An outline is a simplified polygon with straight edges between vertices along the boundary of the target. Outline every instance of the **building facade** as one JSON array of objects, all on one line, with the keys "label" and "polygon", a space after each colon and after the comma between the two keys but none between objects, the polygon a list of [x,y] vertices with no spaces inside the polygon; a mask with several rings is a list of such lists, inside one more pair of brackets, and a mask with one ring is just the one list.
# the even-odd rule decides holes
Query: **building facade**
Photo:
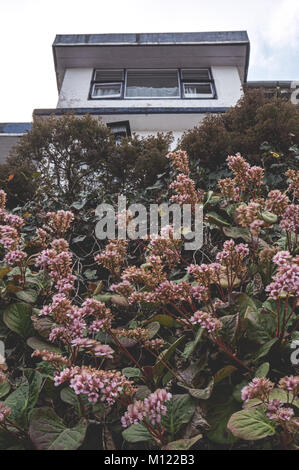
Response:
[{"label": "building facade", "polygon": [[[57,35],[53,45],[53,55],[57,81],[58,95],[57,107],[52,109],[36,109],[33,113],[35,117],[45,118],[50,115],[59,116],[71,111],[80,116],[88,113],[99,117],[119,136],[135,133],[145,137],[159,131],[163,132],[172,131],[176,142],[181,136],[183,132],[199,124],[207,113],[223,113],[238,102],[242,95],[244,85],[251,87],[260,87],[259,82],[247,83],[247,77],[249,62],[250,44],[246,31],[225,32],[173,33],[149,34],[107,34],[85,35]],[[5,159],[11,145],[14,145],[20,135],[30,129],[30,123],[0,124],[0,160]]]}]

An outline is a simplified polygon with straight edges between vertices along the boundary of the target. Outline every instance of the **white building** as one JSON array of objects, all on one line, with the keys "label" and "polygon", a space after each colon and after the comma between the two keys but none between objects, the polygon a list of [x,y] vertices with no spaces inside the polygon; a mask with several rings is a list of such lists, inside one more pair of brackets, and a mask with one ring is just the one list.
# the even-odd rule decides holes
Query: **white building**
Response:
[{"label": "white building", "polygon": [[144,136],[159,131],[172,131],[177,138],[182,132],[197,125],[206,113],[215,113],[224,112],[231,106],[235,105],[242,94],[242,84],[246,81],[249,57],[249,40],[246,32],[214,32],[209,33],[115,34],[85,35],[57,35],[53,45],[53,51],[59,97],[56,109],[34,111],[35,116],[46,116],[53,113],[60,114],[72,110],[79,115],[88,113],[101,117],[106,124],[126,123],[126,129]]},{"label": "white building", "polygon": [[[197,126],[207,113],[223,113],[238,102],[243,92],[243,86],[247,81],[250,45],[246,31],[225,32],[172,33],[150,34],[106,34],[84,35],[57,35],[53,45],[53,52],[59,98],[55,109],[34,109],[34,116],[45,117],[53,114],[58,116],[73,110],[78,116],[88,113],[99,117],[119,135],[128,135],[134,132],[142,136],[153,134],[158,131],[172,131],[177,140],[184,131]],[[15,142],[18,136],[16,129],[27,131],[31,124],[13,123],[0,126],[0,160],[6,158],[11,143]],[[16,135],[9,135],[8,128]],[[6,132],[1,132],[1,126]]]}]

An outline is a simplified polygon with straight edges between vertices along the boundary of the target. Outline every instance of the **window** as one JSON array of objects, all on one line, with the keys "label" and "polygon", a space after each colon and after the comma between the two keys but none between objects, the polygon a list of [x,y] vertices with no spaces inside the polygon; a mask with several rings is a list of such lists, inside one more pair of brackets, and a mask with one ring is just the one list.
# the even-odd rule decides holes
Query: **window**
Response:
[{"label": "window", "polygon": [[214,87],[213,82],[209,69],[183,69],[181,72],[181,77],[183,96],[185,98],[214,98]]},{"label": "window", "polygon": [[165,70],[128,70],[127,74],[125,96],[127,98],[180,98],[179,89],[178,71],[176,69],[172,70],[167,69]]},{"label": "window", "polygon": [[101,70],[96,70],[94,74],[94,78],[92,86],[91,95],[92,98],[104,99],[107,98],[121,98],[122,94],[123,82],[124,75],[123,70],[107,70],[103,69]]},{"label": "window", "polygon": [[206,69],[130,69],[126,70],[122,69],[99,69],[95,70],[91,86],[90,99],[96,99],[175,99],[181,98],[192,99],[210,99],[216,97],[215,85],[210,70]]},{"label": "window", "polygon": [[127,137],[131,136],[131,132],[130,125],[129,121],[119,121],[121,122],[117,122],[107,123],[107,125],[111,130],[115,137],[116,143],[118,145],[120,144],[123,137]]}]

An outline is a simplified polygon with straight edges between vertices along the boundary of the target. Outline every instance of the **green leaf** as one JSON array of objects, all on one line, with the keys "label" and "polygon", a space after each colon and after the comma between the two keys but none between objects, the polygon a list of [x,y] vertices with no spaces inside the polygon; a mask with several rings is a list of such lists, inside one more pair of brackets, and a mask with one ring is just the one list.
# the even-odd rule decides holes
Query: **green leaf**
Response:
[{"label": "green leaf", "polygon": [[228,421],[232,414],[240,408],[236,402],[230,397],[223,401],[222,394],[220,399],[213,400],[209,402],[209,410],[207,419],[211,427],[207,435],[208,439],[213,442],[219,444],[231,445],[237,440],[231,433],[227,428]]},{"label": "green leaf", "polygon": [[76,394],[73,389],[69,387],[66,387],[61,390],[60,395],[61,400],[66,403],[78,408],[79,404],[78,396]]},{"label": "green leaf", "polygon": [[18,388],[7,397],[4,403],[11,408],[11,413],[10,417],[12,421],[16,423],[24,429],[27,428],[27,414],[26,412],[29,401],[29,384],[27,383]]},{"label": "green leaf", "polygon": [[[281,401],[283,403],[289,403],[292,398],[286,391],[278,388],[275,388],[269,392],[269,399],[270,401],[277,400]],[[260,399],[256,398],[257,399],[252,399],[246,402],[243,406],[245,409],[249,408],[258,407],[262,405],[263,405],[263,403]],[[299,399],[297,398],[291,403],[298,408],[299,406]]]},{"label": "green leaf", "polygon": [[45,350],[56,353],[61,353],[60,349],[52,344],[44,341],[37,337],[31,337],[27,339],[27,345],[33,349],[34,350],[38,350],[40,351]]},{"label": "green leaf", "polygon": [[251,236],[249,230],[245,228],[237,227],[224,227],[223,230],[224,234],[229,238],[237,239],[239,238],[245,241],[246,242],[250,242],[251,238]]},{"label": "green leaf", "polygon": [[195,410],[195,406],[193,401],[189,395],[185,394],[186,395],[174,395],[171,399],[166,405],[167,409],[166,415],[162,416],[162,424],[170,434],[173,437],[179,430],[183,424],[188,423],[191,419],[193,415]]},{"label": "green leaf", "polygon": [[122,374],[126,376],[128,378],[138,377],[142,377],[143,376],[142,372],[138,369],[133,367],[127,367],[122,370]]},{"label": "green leaf", "polygon": [[258,351],[255,357],[255,361],[257,361],[262,358],[268,355],[274,345],[278,340],[277,338],[274,338],[263,345]]},{"label": "green leaf", "polygon": [[162,326],[170,328],[174,326],[175,321],[174,318],[168,315],[164,314],[157,314],[159,315],[155,315],[152,319],[152,321],[157,322]]},{"label": "green leaf", "polygon": [[36,302],[38,295],[36,291],[32,289],[28,289],[26,290],[22,290],[15,293],[17,294],[15,294],[18,299],[24,302],[32,304]]},{"label": "green leaf", "polygon": [[259,367],[255,373],[255,377],[260,378],[266,377],[270,369],[270,364],[267,362],[265,362]]},{"label": "green leaf", "polygon": [[40,408],[33,412],[30,420],[29,433],[30,438],[35,446],[37,450],[77,450],[82,444],[85,437],[87,427],[87,423],[85,419],[81,419],[76,426],[72,428],[68,428],[60,417],[56,415],[53,409],[49,408]]},{"label": "green leaf", "polygon": [[32,308],[30,305],[23,303],[16,303],[10,305],[4,312],[3,316],[3,320],[7,327],[21,336],[25,338],[29,337],[33,331],[33,327],[31,319]]},{"label": "green leaf", "polygon": [[206,214],[206,218],[209,222],[219,226],[223,226],[230,227],[230,223],[216,212],[210,212]]},{"label": "green leaf", "polygon": [[214,380],[213,378],[205,389],[200,389],[189,387],[188,388],[183,384],[179,382],[178,385],[188,390],[189,394],[193,397],[199,400],[205,400],[209,399],[212,393],[214,386]]},{"label": "green leaf", "polygon": [[152,339],[158,332],[160,328],[160,323],[156,321],[154,322],[149,323],[146,327],[148,329],[149,333],[149,338]]},{"label": "green leaf", "polygon": [[28,413],[33,409],[37,402],[41,388],[42,382],[42,377],[41,373],[32,369],[24,369],[24,374],[28,381],[29,385],[28,401],[27,406],[27,411]]},{"label": "green leaf", "polygon": [[273,339],[275,335],[276,323],[275,317],[270,314],[262,313],[262,309],[255,310],[250,306],[248,306],[245,314],[245,318],[248,319],[248,327],[246,333],[246,335],[250,341],[252,341],[256,343],[263,344]]},{"label": "green leaf", "polygon": [[11,388],[10,384],[7,382],[1,385],[0,386],[0,399],[6,396],[9,392]]},{"label": "green leaf", "polygon": [[175,441],[171,442],[162,448],[162,450],[188,450],[201,439],[202,439],[202,434],[198,434],[198,435],[190,439],[182,439]]},{"label": "green leaf", "polygon": [[202,335],[204,331],[202,328],[198,328],[200,329],[198,330],[194,341],[188,342],[186,345],[183,353],[182,356],[184,359],[188,359],[193,353],[196,348],[197,344],[200,342]]},{"label": "green leaf", "polygon": [[122,434],[123,438],[128,442],[132,443],[143,442],[151,441],[152,437],[147,429],[143,423],[139,423],[131,426],[123,431]]},{"label": "green leaf", "polygon": [[217,372],[214,377],[214,382],[215,384],[219,383],[226,378],[231,376],[237,369],[236,367],[229,365],[228,365],[218,371]]},{"label": "green leaf", "polygon": [[261,214],[262,219],[268,224],[274,224],[276,223],[278,219],[277,215],[272,213],[268,211],[263,211]]},{"label": "green leaf", "polygon": [[246,440],[259,440],[275,434],[275,423],[268,418],[265,413],[263,409],[257,408],[259,409],[249,409],[243,410],[233,414],[230,419],[228,423],[228,428],[232,433],[236,437]]},{"label": "green leaf", "polygon": [[159,377],[161,376],[165,368],[164,362],[169,360],[172,356],[177,348],[184,339],[185,338],[183,335],[182,337],[178,339],[166,350],[161,353],[153,369],[154,376],[158,378]]}]

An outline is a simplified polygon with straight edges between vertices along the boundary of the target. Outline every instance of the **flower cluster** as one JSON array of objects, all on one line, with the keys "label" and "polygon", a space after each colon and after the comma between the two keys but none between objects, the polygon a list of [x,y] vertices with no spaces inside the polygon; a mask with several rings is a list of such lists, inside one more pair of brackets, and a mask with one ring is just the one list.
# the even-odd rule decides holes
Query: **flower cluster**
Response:
[{"label": "flower cluster", "polygon": [[266,210],[271,212],[279,216],[283,214],[287,208],[289,203],[289,198],[278,190],[272,190],[268,195],[268,199],[266,200],[266,204],[265,206]]},{"label": "flower cluster", "polygon": [[128,427],[133,424],[136,424],[141,421],[149,421],[153,425],[160,425],[162,416],[166,414],[167,408],[165,404],[172,398],[172,395],[164,389],[158,389],[153,393],[148,396],[144,401],[136,401],[132,404],[129,405],[127,410],[121,420],[123,427]]},{"label": "flower cluster", "polygon": [[293,416],[294,416],[294,412],[292,408],[288,407],[284,407],[284,405],[281,401],[277,400],[274,400],[268,404],[267,407],[267,415],[269,419],[274,420],[281,424],[290,421]]},{"label": "flower cluster", "polygon": [[148,248],[150,254],[149,259],[153,256],[158,257],[163,261],[167,263],[170,269],[176,266],[180,261],[180,253],[181,239],[175,238],[173,228],[170,226],[165,226],[161,231],[161,235],[152,235]]},{"label": "flower cluster", "polygon": [[106,402],[110,406],[114,404],[117,399],[122,395],[126,395],[131,396],[135,391],[130,380],[129,380],[118,371],[108,370],[98,370],[93,368],[82,366],[84,367],[77,367],[67,368],[60,372],[55,374],[54,381],[55,387],[67,382],[77,395],[83,394],[87,395],[89,401],[94,403],[98,401],[99,397],[102,402]]},{"label": "flower cluster", "polygon": [[195,184],[194,180],[192,179],[184,173],[180,173],[174,182],[170,184],[169,189],[173,189],[176,193],[175,195],[171,196],[170,201],[176,203],[180,205],[187,204],[191,204],[192,208],[196,203],[202,202],[203,194],[196,191]]},{"label": "flower cluster", "polygon": [[81,349],[85,350],[95,357],[99,357],[111,359],[113,358],[114,351],[113,350],[109,345],[104,345],[97,341],[89,338],[77,338],[73,340],[72,341],[72,346],[81,348]]},{"label": "flower cluster", "polygon": [[218,185],[220,189],[220,191],[224,199],[230,200],[236,202],[238,202],[240,197],[240,193],[239,188],[235,185],[235,181],[231,178],[226,178],[218,181]]},{"label": "flower cluster", "polygon": [[260,204],[255,202],[252,202],[248,204],[243,204],[236,209],[236,222],[241,226],[246,228],[250,226],[258,219],[258,215],[260,210]]},{"label": "flower cluster", "polygon": [[274,389],[274,383],[269,380],[265,378],[254,378],[248,385],[243,388],[241,392],[242,400],[246,402],[252,399],[258,398],[263,401],[267,401],[269,397],[269,393]]},{"label": "flower cluster", "polygon": [[95,256],[95,260],[98,264],[103,265],[107,269],[114,275],[118,277],[119,276],[125,260],[127,249],[127,241],[123,239],[117,239],[115,240],[111,240],[109,244],[106,246],[105,251]]},{"label": "flower cluster", "polygon": [[189,161],[187,153],[184,151],[179,150],[175,152],[173,152],[168,154],[167,157],[173,164],[177,170],[187,175],[189,172]]},{"label": "flower cluster", "polygon": [[258,195],[260,188],[263,182],[264,172],[262,168],[257,166],[250,166],[239,153],[234,156],[230,156],[227,158],[228,166],[234,175],[233,181],[233,185],[226,180],[220,180],[219,185],[223,195],[227,199],[231,199],[235,201],[239,199],[240,195],[240,191],[243,192],[248,189],[251,195],[255,200]]},{"label": "flower cluster", "polygon": [[216,259],[220,263],[222,267],[228,268],[232,273],[236,273],[239,278],[244,270],[243,263],[245,259],[249,254],[249,249],[247,244],[241,243],[237,245],[235,244],[234,240],[226,240],[223,245],[223,250],[217,254]]},{"label": "flower cluster", "polygon": [[195,314],[191,317],[190,322],[194,325],[199,324],[202,328],[206,329],[210,333],[214,333],[222,329],[222,322],[218,319],[214,317],[207,312],[202,311],[198,311],[194,313]]},{"label": "flower cluster", "polygon": [[49,350],[36,350],[32,353],[32,357],[36,357],[40,358],[44,361],[51,363],[55,368],[58,368],[70,365],[70,361],[66,358],[61,355],[61,354],[48,351]]},{"label": "flower cluster", "polygon": [[281,379],[280,380],[278,385],[280,389],[284,390],[288,392],[291,392],[293,395],[295,397],[299,395],[299,376],[288,376]]},{"label": "flower cluster", "polygon": [[60,210],[57,213],[53,212],[49,212],[47,213],[47,217],[49,220],[48,224],[51,229],[55,232],[58,237],[63,237],[70,227],[71,224],[74,219],[74,215],[73,213],[69,211]]},{"label": "flower cluster", "polygon": [[292,204],[287,207],[282,216],[282,218],[280,224],[280,228],[288,232],[292,232],[297,233],[299,228],[299,205]]},{"label": "flower cluster", "polygon": [[188,274],[192,275],[197,281],[201,286],[207,287],[219,281],[219,278],[221,267],[220,263],[212,263],[208,265],[207,264],[197,265],[191,264],[187,269]]},{"label": "flower cluster", "polygon": [[298,295],[299,287],[299,262],[298,257],[293,258],[288,251],[279,251],[273,258],[273,262],[278,266],[276,274],[272,283],[266,287],[266,292],[269,292],[269,297],[276,300],[285,295],[292,297]]},{"label": "flower cluster", "polygon": [[2,189],[0,192],[0,221],[2,225],[0,225],[0,242],[3,246],[8,252],[4,258],[4,262],[12,266],[16,265],[18,266],[22,265],[22,263],[27,256],[25,252],[21,250],[22,241],[20,233],[21,228],[24,226],[24,219],[16,215],[8,214],[5,209],[6,201],[6,194]]},{"label": "flower cluster", "polygon": [[67,241],[63,239],[54,239],[51,245],[51,249],[45,249],[39,254],[36,260],[36,266],[46,268],[49,270],[49,275],[53,281],[58,292],[68,294],[73,290],[76,278],[72,273],[72,255],[69,249]]},{"label": "flower cluster", "polygon": [[286,172],[286,176],[287,176],[290,182],[288,189],[288,192],[293,192],[294,198],[295,199],[299,199],[299,170],[291,170],[291,169]]}]

